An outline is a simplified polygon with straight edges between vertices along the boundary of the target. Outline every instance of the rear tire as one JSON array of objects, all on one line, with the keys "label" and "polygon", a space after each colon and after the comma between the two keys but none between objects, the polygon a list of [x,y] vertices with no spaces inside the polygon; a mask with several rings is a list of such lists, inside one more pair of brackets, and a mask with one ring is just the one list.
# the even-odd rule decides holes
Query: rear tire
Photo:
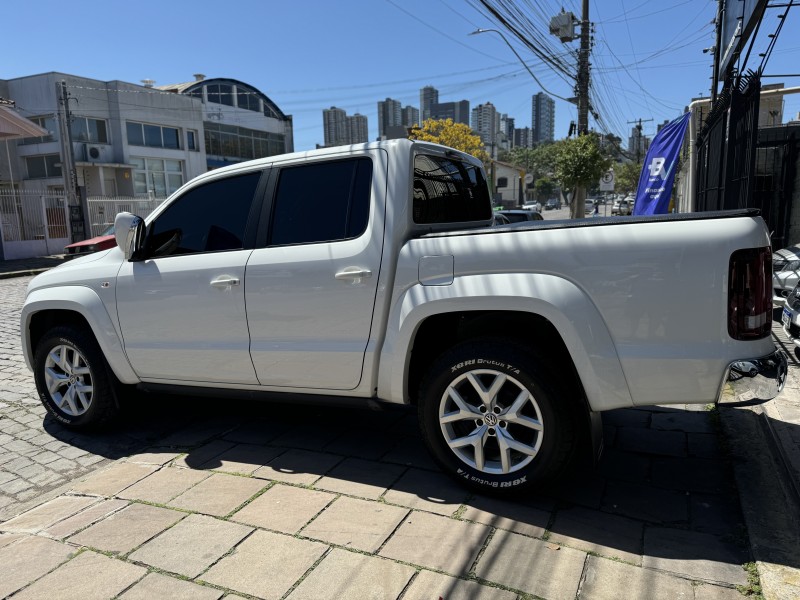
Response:
[{"label": "rear tire", "polygon": [[563,392],[556,377],[529,349],[504,340],[476,340],[455,346],[436,361],[421,386],[418,415],[424,440],[432,456],[443,471],[472,488],[496,495],[512,494],[533,489],[554,478],[566,468],[575,454],[577,442],[577,403]]},{"label": "rear tire", "polygon": [[118,404],[114,386],[116,381],[94,337],[84,329],[72,326],[58,326],[47,332],[38,343],[34,356],[34,377],[40,400],[51,415],[64,426],[76,430],[101,428],[111,423],[118,413]]}]

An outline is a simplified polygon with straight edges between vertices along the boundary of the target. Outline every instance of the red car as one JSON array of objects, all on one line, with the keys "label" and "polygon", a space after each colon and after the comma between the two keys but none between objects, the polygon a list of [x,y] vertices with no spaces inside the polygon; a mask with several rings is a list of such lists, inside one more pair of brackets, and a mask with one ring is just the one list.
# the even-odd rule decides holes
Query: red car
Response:
[{"label": "red car", "polygon": [[114,247],[117,243],[114,234],[114,226],[112,225],[101,234],[101,235],[65,246],[65,254],[72,255],[87,254]]}]

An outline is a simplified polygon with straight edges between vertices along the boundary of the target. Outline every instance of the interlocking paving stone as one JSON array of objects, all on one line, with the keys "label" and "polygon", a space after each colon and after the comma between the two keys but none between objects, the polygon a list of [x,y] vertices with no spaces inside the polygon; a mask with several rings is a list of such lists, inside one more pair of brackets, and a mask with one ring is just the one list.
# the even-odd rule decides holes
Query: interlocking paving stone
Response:
[{"label": "interlocking paving stone", "polygon": [[616,444],[618,449],[634,452],[667,456],[686,456],[687,450],[686,434],[678,431],[665,431],[641,428],[622,427],[617,429]]},{"label": "interlocking paving stone", "polygon": [[224,516],[230,513],[266,486],[266,482],[262,480],[223,474],[215,474],[168,502],[171,506],[217,516]]},{"label": "interlocking paving stone", "polygon": [[385,504],[345,497],[340,497],[306,527],[302,531],[302,536],[318,539],[333,544],[361,550],[372,553],[377,550],[395,529],[407,514],[409,510]]},{"label": "interlocking paving stone", "polygon": [[746,573],[741,565],[749,561],[748,552],[709,534],[667,528],[653,527],[645,530],[643,566],[680,574],[700,580],[741,585],[747,584]]},{"label": "interlocking paving stone", "polygon": [[166,505],[169,501],[210,476],[208,472],[172,467],[166,467],[149,475],[128,488],[119,493],[119,498],[134,499]]},{"label": "interlocking paving stone", "polygon": [[[694,589],[690,581],[648,569],[644,569],[594,556],[588,556],[584,579],[581,584],[578,596],[579,600],[618,600],[622,597],[629,598],[640,598],[650,600],[695,600]],[[705,595],[696,598],[705,600]]]},{"label": "interlocking paving stone", "polygon": [[228,450],[236,445],[232,442],[221,440],[214,440],[206,444],[191,450],[185,455],[174,459],[174,465],[194,469],[201,469],[204,464]]},{"label": "interlocking paving stone", "polygon": [[548,540],[588,552],[594,552],[609,557],[619,558],[628,562],[640,565],[642,561],[642,547],[643,523],[623,517],[588,509],[578,507],[558,511]]},{"label": "interlocking paving stone", "polygon": [[431,514],[414,511],[408,516],[378,554],[384,556],[457,575],[466,575],[487,538],[490,530],[484,525],[469,523]]},{"label": "interlocking paving stone", "polygon": [[[39,537],[28,537],[7,545],[0,548],[0,565],[2,565],[2,576],[0,576],[0,597],[4,598],[47,573],[69,558],[77,549],[56,541]],[[58,598],[48,594],[46,598]]]},{"label": "interlocking paving stone", "polygon": [[88,526],[123,508],[129,504],[127,501],[115,499],[102,501],[43,530],[41,533],[49,537],[60,539],[67,537]]},{"label": "interlocking paving stone", "polygon": [[479,577],[552,600],[573,600],[577,592],[587,553],[580,551],[498,529],[476,566],[476,573]]},{"label": "interlocking paving stone", "polygon": [[259,468],[252,474],[255,477],[303,485],[311,484],[316,481],[342,460],[341,456],[326,454],[299,449],[300,450],[288,450],[271,461],[265,466]]},{"label": "interlocking paving stone", "polygon": [[0,530],[5,531],[35,533],[77,513],[98,501],[94,498],[67,495],[55,498],[1,524]]},{"label": "interlocking paving stone", "polygon": [[325,446],[324,451],[332,453],[372,460],[377,460],[387,453],[398,442],[399,438],[383,431],[375,431],[359,429],[348,429],[337,439]]},{"label": "interlocking paving stone", "polygon": [[236,547],[235,551],[221,560],[199,578],[204,581],[269,600],[281,598],[329,548],[324,544],[303,540],[280,534],[258,530]]},{"label": "interlocking paving stone", "polygon": [[87,550],[36,582],[15,596],[15,600],[39,600],[43,598],[56,598],[60,600],[103,600],[114,597],[146,574],[145,568],[101,555]]},{"label": "interlocking paving stone", "polygon": [[72,490],[76,492],[106,496],[114,496],[126,488],[149,475],[156,470],[156,466],[120,462],[114,464],[108,468],[92,475],[86,479],[73,485]]},{"label": "interlocking paving stone", "polygon": [[744,519],[738,497],[727,494],[691,494],[690,502],[691,530],[727,536],[741,535],[741,531],[744,527]]},{"label": "interlocking paving stone", "polygon": [[246,444],[239,444],[208,461],[200,468],[217,470],[226,472],[250,475],[257,469],[265,465],[277,456],[285,452],[285,448],[279,448]]},{"label": "interlocking paving stone", "polygon": [[384,499],[388,502],[444,515],[452,515],[468,497],[469,493],[464,487],[458,484],[441,472],[426,471],[415,469],[409,469],[384,495]]},{"label": "interlocking paving stone", "polygon": [[516,600],[517,593],[480,584],[476,582],[463,580],[429,571],[423,570],[415,577],[403,596],[402,600],[429,600],[433,599],[462,600]]},{"label": "interlocking paving stone", "polygon": [[153,600],[158,599],[181,600],[219,600],[225,592],[219,590],[155,573],[151,573],[119,597],[123,600]]},{"label": "interlocking paving stone", "polygon": [[653,460],[652,471],[652,482],[657,485],[676,490],[706,493],[720,493],[732,491],[733,486],[732,475],[726,462],[721,460],[688,457],[679,459],[673,458],[659,458]]},{"label": "interlocking paving stone", "polygon": [[474,521],[490,526],[508,530],[534,537],[541,537],[544,533],[551,514],[550,511],[531,506],[523,500],[511,501],[483,496],[477,496],[465,502],[467,508],[460,517],[465,520]]},{"label": "interlocking paving stone", "polygon": [[393,599],[398,597],[415,572],[414,568],[388,560],[354,553],[339,549],[333,549],[322,561],[300,584],[288,597],[288,600],[317,600],[321,598],[352,598],[356,599],[379,598]]},{"label": "interlocking paving stone", "polygon": [[714,427],[711,420],[711,413],[698,411],[691,412],[681,410],[670,413],[653,413],[650,428],[657,430],[667,430],[696,433],[714,433]]},{"label": "interlocking paving stone", "polygon": [[170,449],[154,449],[150,451],[133,454],[126,459],[127,462],[146,464],[161,466],[165,465],[181,455]]},{"label": "interlocking paving stone", "polygon": [[423,469],[438,470],[430,455],[419,437],[406,437],[396,444],[396,445],[380,459],[384,462],[394,463]]},{"label": "interlocking paving stone", "polygon": [[123,554],[129,552],[182,519],[187,514],[180,512],[151,506],[143,504],[132,504],[69,538],[70,543],[82,545],[98,549],[102,551]]},{"label": "interlocking paving stone", "polygon": [[684,492],[657,488],[648,485],[632,484],[617,482],[609,482],[602,506],[604,510],[647,521],[660,523],[683,522],[688,522],[688,495]]},{"label": "interlocking paving stone", "polygon": [[21,533],[0,533],[0,548],[10,544],[20,539],[27,537],[27,534]]},{"label": "interlocking paving stone", "polygon": [[190,515],[131,554],[129,558],[161,569],[194,578],[206,569],[253,531],[250,527],[224,521],[201,515]]},{"label": "interlocking paving stone", "polygon": [[382,463],[352,458],[348,458],[334,468],[324,477],[315,483],[315,488],[372,499],[378,499],[406,468],[398,465],[389,465]]},{"label": "interlocking paving stone", "polygon": [[280,484],[276,484],[259,497],[231,516],[231,520],[262,528],[270,529],[290,534],[297,532],[335,498],[333,494]]}]

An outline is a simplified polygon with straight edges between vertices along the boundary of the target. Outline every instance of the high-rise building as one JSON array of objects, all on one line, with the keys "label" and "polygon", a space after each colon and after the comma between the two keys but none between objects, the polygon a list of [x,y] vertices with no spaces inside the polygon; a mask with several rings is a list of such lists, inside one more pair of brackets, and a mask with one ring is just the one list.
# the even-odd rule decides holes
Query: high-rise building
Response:
[{"label": "high-rise building", "polygon": [[481,139],[483,143],[487,146],[491,157],[495,159],[497,152],[498,133],[500,126],[500,116],[494,106],[490,101],[485,104],[480,104],[472,110],[471,117],[471,127]]},{"label": "high-rise building", "polygon": [[643,135],[639,126],[636,126],[631,129],[631,134],[628,143],[628,151],[637,162],[642,161],[649,147],[651,141],[649,137]]},{"label": "high-rise building", "polygon": [[431,118],[431,105],[439,102],[439,91],[432,86],[425,86],[420,91],[420,116],[423,122],[426,120]]},{"label": "high-rise building", "polygon": [[357,113],[352,116],[347,116],[346,111],[335,107],[323,110],[324,134],[324,146],[328,147],[358,143],[364,143],[368,141],[368,126],[367,117]]},{"label": "high-rise building", "polygon": [[355,144],[358,143],[365,143],[369,141],[367,116],[357,113],[352,116],[348,116],[347,119],[349,134],[349,143]]},{"label": "high-rise building", "polygon": [[514,143],[514,147],[523,147],[528,148],[533,146],[532,140],[531,129],[527,127],[523,128],[515,128],[513,136]]},{"label": "high-rise building", "polygon": [[386,136],[387,130],[390,127],[398,126],[402,124],[402,110],[400,101],[389,98],[384,99],[386,100],[377,102],[378,122],[378,134],[380,138]]},{"label": "high-rise building", "polygon": [[555,101],[543,92],[539,92],[532,97],[532,140],[534,144],[554,141],[555,137]]},{"label": "high-rise building", "polygon": [[499,130],[501,138],[499,144],[502,150],[510,150],[514,145],[514,129],[515,119],[504,113],[500,115],[500,126]]},{"label": "high-rise building", "polygon": [[462,123],[466,125],[470,125],[470,104],[468,100],[464,100],[456,102],[433,103],[430,108],[430,114],[429,118],[434,119],[445,119],[450,118],[456,123]]},{"label": "high-rise building", "polygon": [[411,127],[417,125],[421,125],[420,118],[420,111],[415,107],[409,105],[403,108],[402,111],[401,124],[406,127]]}]

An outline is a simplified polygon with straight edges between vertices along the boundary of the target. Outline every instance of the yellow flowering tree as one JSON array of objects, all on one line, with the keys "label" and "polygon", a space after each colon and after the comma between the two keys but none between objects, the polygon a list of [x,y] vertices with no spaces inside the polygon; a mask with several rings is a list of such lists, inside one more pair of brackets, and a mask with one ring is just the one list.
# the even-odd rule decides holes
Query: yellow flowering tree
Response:
[{"label": "yellow flowering tree", "polygon": [[484,162],[488,161],[489,157],[479,136],[475,135],[468,125],[455,122],[450,118],[442,120],[429,119],[423,122],[422,127],[415,127],[410,130],[409,139],[432,142],[453,148],[462,151],[475,157]]}]

